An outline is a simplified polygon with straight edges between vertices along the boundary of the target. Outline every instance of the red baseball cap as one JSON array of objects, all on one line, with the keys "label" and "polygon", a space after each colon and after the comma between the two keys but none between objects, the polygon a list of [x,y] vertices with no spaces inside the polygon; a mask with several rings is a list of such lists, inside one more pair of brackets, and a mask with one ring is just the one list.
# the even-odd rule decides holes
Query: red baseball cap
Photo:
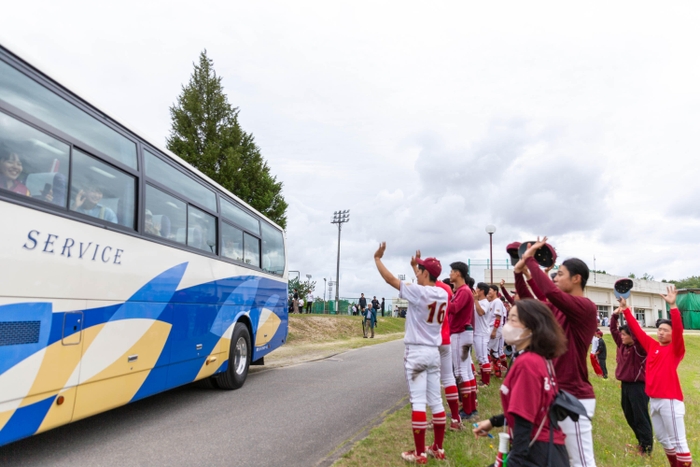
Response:
[{"label": "red baseball cap", "polygon": [[511,259],[511,265],[515,266],[519,260],[520,259],[519,252],[519,248],[522,244],[519,242],[513,242],[509,244],[508,244],[506,248],[506,250],[509,255]]},{"label": "red baseball cap", "polygon": [[431,257],[424,259],[416,259],[417,263],[425,268],[433,277],[438,278],[442,271],[442,269],[440,261],[433,257]]}]

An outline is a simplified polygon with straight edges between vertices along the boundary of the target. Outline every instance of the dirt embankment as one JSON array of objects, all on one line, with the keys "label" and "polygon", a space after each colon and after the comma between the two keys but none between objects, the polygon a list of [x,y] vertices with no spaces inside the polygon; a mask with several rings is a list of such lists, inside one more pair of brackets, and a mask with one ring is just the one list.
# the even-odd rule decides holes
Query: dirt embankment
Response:
[{"label": "dirt embankment", "polygon": [[353,316],[311,315],[289,315],[289,331],[287,343],[280,348],[275,350],[265,357],[265,365],[261,367],[251,367],[251,369],[277,367],[324,358],[347,350],[397,339],[403,338],[405,320],[398,318],[386,318],[378,317],[378,322],[375,331],[375,338],[363,338],[361,317]]}]

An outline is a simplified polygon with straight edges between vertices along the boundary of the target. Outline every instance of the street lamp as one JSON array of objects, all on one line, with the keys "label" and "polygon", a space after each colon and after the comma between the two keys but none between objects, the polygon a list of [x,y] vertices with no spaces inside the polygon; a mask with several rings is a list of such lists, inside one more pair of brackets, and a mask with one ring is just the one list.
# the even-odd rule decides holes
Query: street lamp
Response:
[{"label": "street lamp", "polygon": [[487,225],[485,229],[488,234],[489,234],[490,246],[490,281],[492,285],[493,283],[493,265],[492,242],[492,237],[495,232],[496,232],[496,228],[494,225],[490,224],[488,225]]},{"label": "street lamp", "polygon": [[340,246],[341,230],[342,224],[349,221],[349,210],[343,210],[341,211],[335,211],[332,222],[330,223],[338,225],[338,243],[337,260],[336,283],[336,292],[335,296],[336,306],[336,314],[339,314],[339,273],[340,251]]}]

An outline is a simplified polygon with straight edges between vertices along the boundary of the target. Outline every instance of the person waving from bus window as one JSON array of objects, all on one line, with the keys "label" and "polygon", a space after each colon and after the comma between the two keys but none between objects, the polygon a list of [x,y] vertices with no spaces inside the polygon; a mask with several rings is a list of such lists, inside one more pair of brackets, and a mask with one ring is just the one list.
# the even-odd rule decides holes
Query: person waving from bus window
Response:
[{"label": "person waving from bus window", "polygon": [[8,151],[3,148],[0,148],[0,188],[16,193],[27,196],[30,196],[30,192],[24,184],[18,180],[23,170],[22,162],[17,154]]},{"label": "person waving from bus window", "polygon": [[687,441],[684,422],[685,406],[677,369],[685,354],[682,318],[676,303],[677,292],[674,285],[667,288],[667,295],[660,295],[669,305],[671,319],[662,319],[657,322],[657,333],[658,341],[647,335],[641,327],[628,307],[625,299],[620,299],[620,306],[631,332],[647,353],[645,390],[650,399],[652,425],[657,439],[663,446],[671,467],[691,467],[692,459]]},{"label": "person waving from bus window", "polygon": [[[524,299],[518,301],[511,309],[503,329],[503,336],[507,344],[514,346],[517,355],[500,389],[502,406],[504,413],[479,422],[473,430],[476,436],[485,436],[494,427],[507,426],[511,439],[511,448],[508,455],[507,463],[509,467],[544,465],[564,467],[570,465],[561,428],[556,428],[552,434],[553,446],[550,450],[550,433],[549,410],[556,397],[558,390],[551,360],[560,356],[566,352],[566,339],[563,331],[546,305],[533,299]],[[551,452],[552,458],[547,459]]]},{"label": "person waving from bus window", "polygon": [[103,194],[101,187],[94,185],[90,185],[86,189],[78,191],[72,209],[77,212],[114,223],[118,222],[116,214],[109,208],[101,205],[98,203],[102,200]]}]

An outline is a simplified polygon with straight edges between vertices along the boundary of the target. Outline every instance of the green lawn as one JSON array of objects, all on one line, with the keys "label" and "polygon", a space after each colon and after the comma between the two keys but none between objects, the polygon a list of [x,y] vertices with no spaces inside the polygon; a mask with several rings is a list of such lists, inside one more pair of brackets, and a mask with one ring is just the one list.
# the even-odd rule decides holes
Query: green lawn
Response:
[{"label": "green lawn", "polygon": [[[620,383],[614,378],[615,364],[615,345],[610,335],[606,333],[605,338],[609,355],[607,361],[610,379],[605,380],[592,376],[591,380],[595,390],[597,401],[596,414],[593,421],[596,460],[599,467],[668,466],[662,447],[655,442],[653,457],[644,460],[635,454],[626,453],[625,444],[637,444],[633,433],[626,423],[620,405]],[[388,416],[385,422],[371,431],[368,437],[360,442],[334,465],[341,467],[360,466],[401,466],[406,464],[400,457],[401,451],[413,449],[410,418],[410,407],[406,407]],[[685,421],[691,453],[700,458],[700,444],[698,440],[700,430],[700,336],[686,336],[686,355],[679,369],[686,405]],[[486,466],[494,461],[497,447],[497,439],[475,439],[471,432],[447,432],[445,447],[448,458],[446,462],[430,461],[430,465],[455,466]],[[497,379],[494,385],[479,392],[479,411],[483,418],[502,412],[498,395],[499,385]],[[432,441],[432,432],[427,434],[427,442]],[[589,375],[594,374],[589,365]]]}]

